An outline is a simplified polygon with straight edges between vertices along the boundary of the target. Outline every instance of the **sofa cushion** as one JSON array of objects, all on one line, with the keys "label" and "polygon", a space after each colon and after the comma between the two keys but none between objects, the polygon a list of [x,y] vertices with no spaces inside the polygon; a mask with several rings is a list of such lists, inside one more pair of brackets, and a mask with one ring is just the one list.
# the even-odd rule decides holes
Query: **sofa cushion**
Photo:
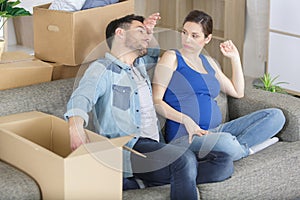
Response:
[{"label": "sofa cushion", "polygon": [[63,115],[66,109],[66,105],[73,90],[74,83],[74,79],[63,79],[65,80],[60,80],[38,84],[29,86],[11,89],[5,90],[0,91],[0,101],[1,109],[0,116],[3,116],[22,112],[35,111],[39,111],[54,115],[63,119]]},{"label": "sofa cushion", "polygon": [[30,177],[26,174],[15,168],[4,162],[0,160],[0,189],[1,187],[0,194],[0,199],[11,200],[15,199],[22,200],[36,200],[41,199],[40,190],[38,184]]}]

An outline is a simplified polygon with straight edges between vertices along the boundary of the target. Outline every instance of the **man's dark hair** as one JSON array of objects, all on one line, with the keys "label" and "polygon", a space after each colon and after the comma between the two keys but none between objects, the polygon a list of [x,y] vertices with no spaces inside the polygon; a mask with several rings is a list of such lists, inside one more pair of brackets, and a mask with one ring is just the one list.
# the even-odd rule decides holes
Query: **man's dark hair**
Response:
[{"label": "man's dark hair", "polygon": [[115,32],[116,29],[119,28],[128,29],[131,24],[133,20],[139,21],[142,23],[143,23],[145,18],[143,16],[139,16],[132,14],[131,15],[127,15],[121,18],[117,19],[116,19],[112,21],[107,25],[106,32],[106,41],[109,48],[111,49],[112,45],[112,42],[114,38]]}]

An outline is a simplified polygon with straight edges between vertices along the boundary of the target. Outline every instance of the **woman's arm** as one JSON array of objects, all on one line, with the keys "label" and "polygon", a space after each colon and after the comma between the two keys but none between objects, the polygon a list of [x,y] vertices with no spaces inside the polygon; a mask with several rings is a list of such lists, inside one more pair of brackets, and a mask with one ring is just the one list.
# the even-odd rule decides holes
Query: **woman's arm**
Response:
[{"label": "woman's arm", "polygon": [[216,72],[216,77],[219,81],[221,86],[221,90],[225,93],[233,97],[238,98],[242,98],[244,95],[244,77],[239,53],[237,49],[230,39],[229,41],[225,41],[225,42],[220,44],[220,49],[224,56],[228,57],[231,61],[232,67],[232,75],[231,79],[228,78],[217,65],[213,59],[209,57],[209,61],[214,68]]},{"label": "woman's arm", "polygon": [[179,123],[184,124],[189,134],[189,141],[191,142],[193,134],[196,134],[202,136],[203,134],[207,134],[207,130],[202,130],[190,117],[176,110],[167,104],[163,99],[165,93],[171,79],[174,71],[175,71],[177,66],[177,62],[176,55],[174,51],[166,51],[158,63],[155,69],[153,81],[153,97],[154,103],[157,113],[168,119],[172,120]]},{"label": "woman's arm", "polygon": [[158,20],[161,18],[159,13],[154,13],[144,20],[144,24],[146,28],[148,35],[149,33],[150,39],[147,54],[141,58],[144,59],[145,66],[147,70],[151,69],[152,68],[157,64],[158,58],[160,54],[160,49],[159,45],[157,41],[153,35],[153,30]]}]

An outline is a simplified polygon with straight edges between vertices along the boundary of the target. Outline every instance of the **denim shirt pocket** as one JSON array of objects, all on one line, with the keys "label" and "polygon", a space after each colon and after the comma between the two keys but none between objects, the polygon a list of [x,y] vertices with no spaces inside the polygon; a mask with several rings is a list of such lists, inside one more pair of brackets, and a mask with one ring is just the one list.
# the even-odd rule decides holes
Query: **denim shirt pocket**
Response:
[{"label": "denim shirt pocket", "polygon": [[114,84],[112,88],[113,90],[113,106],[114,106],[122,110],[126,110],[130,108],[130,98],[131,88],[127,86],[122,86],[116,85]]}]

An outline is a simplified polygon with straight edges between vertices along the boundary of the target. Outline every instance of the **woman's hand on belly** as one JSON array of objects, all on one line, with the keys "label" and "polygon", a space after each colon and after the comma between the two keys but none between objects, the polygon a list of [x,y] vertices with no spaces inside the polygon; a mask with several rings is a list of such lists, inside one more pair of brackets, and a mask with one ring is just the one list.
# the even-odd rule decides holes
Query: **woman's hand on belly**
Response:
[{"label": "woman's hand on belly", "polygon": [[209,133],[209,131],[201,129],[189,116],[185,115],[183,115],[183,123],[189,135],[189,143],[193,142],[192,141],[193,135],[196,135],[201,136],[205,135]]}]

